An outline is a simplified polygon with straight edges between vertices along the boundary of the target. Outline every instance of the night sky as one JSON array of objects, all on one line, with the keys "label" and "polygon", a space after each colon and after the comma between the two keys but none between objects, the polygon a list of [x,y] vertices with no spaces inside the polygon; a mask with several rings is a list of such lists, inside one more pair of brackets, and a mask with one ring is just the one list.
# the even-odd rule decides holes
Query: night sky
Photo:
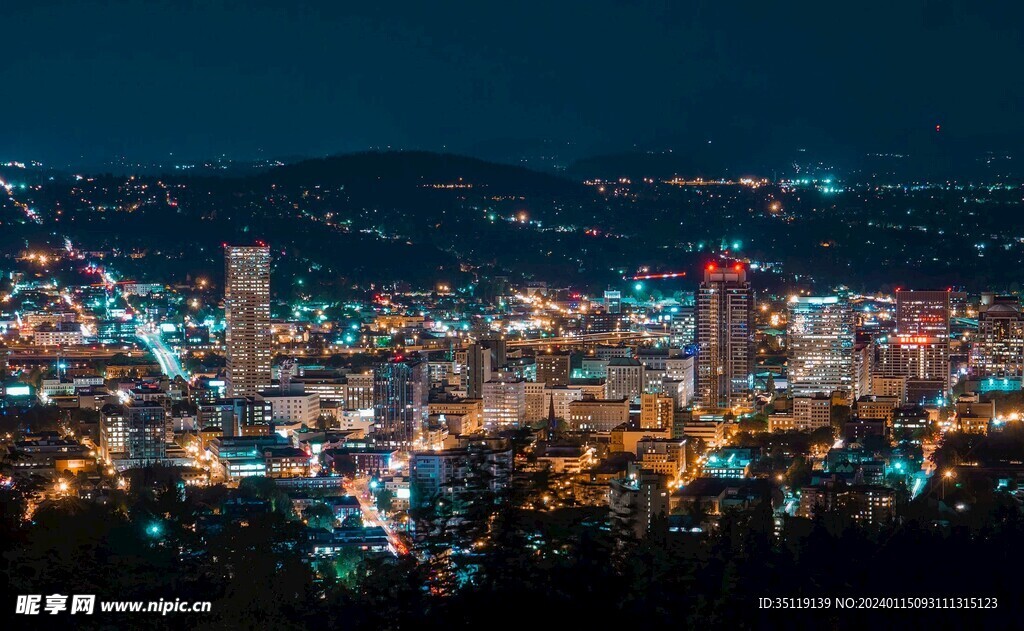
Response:
[{"label": "night sky", "polygon": [[805,143],[881,151],[941,125],[943,133],[970,142],[1021,136],[1023,2],[962,3],[903,0],[896,2],[697,2],[578,0],[495,2],[192,1],[156,2],[10,0],[0,9],[1,159],[37,159],[51,164],[86,163],[121,156],[147,161],[227,155],[236,158],[318,155],[380,147],[440,149],[477,153],[507,144],[549,140],[577,154],[675,146],[710,141],[790,147]]}]

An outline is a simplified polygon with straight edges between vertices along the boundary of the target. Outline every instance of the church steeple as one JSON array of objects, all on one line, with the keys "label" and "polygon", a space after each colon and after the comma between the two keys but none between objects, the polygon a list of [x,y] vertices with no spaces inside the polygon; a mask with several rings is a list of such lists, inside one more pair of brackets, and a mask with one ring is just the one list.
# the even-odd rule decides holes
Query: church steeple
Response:
[{"label": "church steeple", "polygon": [[547,427],[548,439],[553,439],[557,432],[557,422],[555,412],[555,408],[553,399],[553,395],[549,395],[549,406]]}]

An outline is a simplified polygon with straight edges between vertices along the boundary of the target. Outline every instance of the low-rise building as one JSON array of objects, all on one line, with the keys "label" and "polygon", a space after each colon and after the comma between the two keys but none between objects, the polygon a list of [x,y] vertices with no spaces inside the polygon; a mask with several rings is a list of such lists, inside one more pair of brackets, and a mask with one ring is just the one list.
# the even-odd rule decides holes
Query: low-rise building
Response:
[{"label": "low-rise building", "polygon": [[311,427],[315,426],[320,413],[320,402],[318,393],[305,391],[303,384],[294,384],[289,386],[261,391],[256,395],[256,400],[270,403],[273,423],[298,423]]},{"label": "low-rise building", "polygon": [[432,451],[413,452],[410,457],[410,486],[412,493],[410,504],[415,507],[423,505],[440,497],[452,502],[456,513],[460,510],[459,504],[467,490],[465,482],[469,476],[478,476],[491,491],[497,491],[506,485],[512,473],[513,455],[511,447],[493,448],[486,444],[471,444],[465,447]]},{"label": "low-rise building", "polygon": [[636,447],[637,465],[643,470],[661,474],[666,476],[671,480],[678,480],[686,470],[686,439],[654,438],[646,437],[639,440]]},{"label": "low-rise building", "polygon": [[702,467],[701,477],[720,478],[745,478],[750,477],[751,467],[758,455],[754,449],[727,447],[709,453]]},{"label": "low-rise building", "polygon": [[537,457],[539,462],[546,464],[551,472],[557,474],[577,474],[592,467],[595,463],[595,448],[578,445],[546,444],[540,449]]},{"label": "low-rise building", "polygon": [[895,491],[891,488],[883,486],[866,484],[849,486],[840,482],[826,482],[818,485],[802,488],[800,505],[798,515],[804,517],[812,517],[820,511],[829,512],[835,511],[864,526],[877,526],[892,522],[895,518]]},{"label": "low-rise building", "polygon": [[702,440],[708,447],[715,447],[719,445],[725,440],[725,421],[707,420],[691,420],[685,422],[683,426],[683,435],[688,438]]},{"label": "low-rise building", "polygon": [[828,394],[816,394],[811,396],[798,396],[793,398],[793,415],[795,424],[799,430],[811,431],[831,425],[832,396]]},{"label": "low-rise building", "polygon": [[42,325],[34,330],[33,339],[33,344],[37,346],[74,346],[83,344],[83,334],[81,324],[74,322],[56,322],[58,323]]},{"label": "low-rise building", "polygon": [[632,470],[626,478],[613,479],[610,484],[609,507],[612,525],[624,531],[632,533],[636,538],[641,538],[650,530],[656,519],[667,519],[670,507],[667,476],[647,471]]},{"label": "low-rise building", "polygon": [[276,478],[307,477],[310,472],[310,456],[300,449],[289,446],[274,446],[263,449],[264,465],[264,473],[267,477]]}]

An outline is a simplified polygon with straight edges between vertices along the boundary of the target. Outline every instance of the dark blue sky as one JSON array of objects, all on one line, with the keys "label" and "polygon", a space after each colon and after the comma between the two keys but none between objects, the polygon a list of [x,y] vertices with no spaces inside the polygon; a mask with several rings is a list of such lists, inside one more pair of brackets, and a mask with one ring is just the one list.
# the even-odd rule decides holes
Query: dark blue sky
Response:
[{"label": "dark blue sky", "polygon": [[496,2],[343,2],[184,0],[170,2],[10,0],[2,4],[0,40],[0,159],[39,159],[50,163],[89,162],[121,155],[140,160],[162,160],[171,152],[183,157],[316,155],[385,146],[466,151],[504,141],[545,139],[572,144],[576,153],[671,146],[702,139],[785,147],[806,143],[882,150],[942,124],[943,132],[962,139],[1021,136],[1022,3],[896,2],[698,2],[579,0]]}]

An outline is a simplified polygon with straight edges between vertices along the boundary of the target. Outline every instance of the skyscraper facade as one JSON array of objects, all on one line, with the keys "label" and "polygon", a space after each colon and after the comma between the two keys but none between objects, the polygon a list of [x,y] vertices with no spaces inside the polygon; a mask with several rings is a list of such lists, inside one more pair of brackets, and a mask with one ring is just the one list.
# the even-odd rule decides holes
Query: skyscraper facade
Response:
[{"label": "skyscraper facade", "polygon": [[502,368],[506,362],[506,346],[504,340],[483,338],[467,348],[467,397],[472,398],[482,398],[482,388],[484,383],[491,379],[492,374]]},{"label": "skyscraper facade", "polygon": [[517,428],[521,426],[526,417],[526,383],[508,372],[502,371],[495,374],[491,380],[483,384],[482,395],[484,410],[484,425],[489,430],[501,430]]},{"label": "skyscraper facade", "polygon": [[818,393],[831,394],[838,391],[848,398],[853,395],[853,354],[855,333],[852,308],[848,302],[835,296],[819,297],[793,297],[788,304],[787,338],[788,372],[789,389],[794,396],[812,395]]},{"label": "skyscraper facade", "polygon": [[671,313],[670,334],[670,345],[675,348],[685,348],[694,344],[696,337],[696,307],[692,304],[684,304],[674,308],[674,313]]},{"label": "skyscraper facade", "polygon": [[536,380],[550,386],[564,386],[569,384],[572,358],[570,354],[566,353],[560,353],[556,354],[538,354],[536,357]]},{"label": "skyscraper facade", "polygon": [[907,378],[908,401],[914,403],[943,403],[948,398],[950,375],[949,351],[950,333],[950,291],[926,291],[900,290],[896,292],[897,309],[896,334],[880,346],[880,364],[878,373],[887,376],[903,376]]},{"label": "skyscraper facade", "polygon": [[644,377],[644,368],[639,360],[632,358],[612,358],[609,362],[607,369],[607,374],[605,386],[605,398],[610,399],[625,399],[632,401],[638,398],[643,391]]},{"label": "skyscraper facade", "polygon": [[126,436],[125,445],[128,458],[134,460],[149,462],[161,460],[166,457],[166,451],[168,428],[165,410],[161,405],[143,402],[137,402],[127,406],[125,418]]},{"label": "skyscraper facade", "polygon": [[252,396],[271,384],[271,361],[272,357],[270,321],[270,251],[268,246],[227,246],[225,257],[225,293],[227,393],[229,397]]},{"label": "skyscraper facade", "polygon": [[972,377],[979,378],[991,377],[1010,378],[1019,378],[1024,376],[1024,316],[1022,312],[1020,300],[1014,296],[999,296],[983,293],[978,316],[978,331],[972,349],[970,360],[970,369]]},{"label": "skyscraper facade", "polygon": [[411,362],[393,361],[376,366],[373,375],[374,435],[377,444],[400,448],[412,448],[420,434],[428,415],[428,402],[429,390],[428,367],[425,362]]},{"label": "skyscraper facade", "polygon": [[621,291],[606,290],[604,293],[604,304],[606,312],[610,314],[617,314],[621,313]]},{"label": "skyscraper facade", "polygon": [[748,405],[752,395],[753,351],[752,315],[753,295],[742,264],[722,268],[710,263],[706,269],[697,296],[697,340],[698,344],[697,401],[702,408],[721,409]]},{"label": "skyscraper facade", "polygon": [[950,330],[949,326],[950,308],[950,291],[928,291],[898,290],[896,294],[897,306],[897,334],[905,336],[924,336],[948,339]]}]

